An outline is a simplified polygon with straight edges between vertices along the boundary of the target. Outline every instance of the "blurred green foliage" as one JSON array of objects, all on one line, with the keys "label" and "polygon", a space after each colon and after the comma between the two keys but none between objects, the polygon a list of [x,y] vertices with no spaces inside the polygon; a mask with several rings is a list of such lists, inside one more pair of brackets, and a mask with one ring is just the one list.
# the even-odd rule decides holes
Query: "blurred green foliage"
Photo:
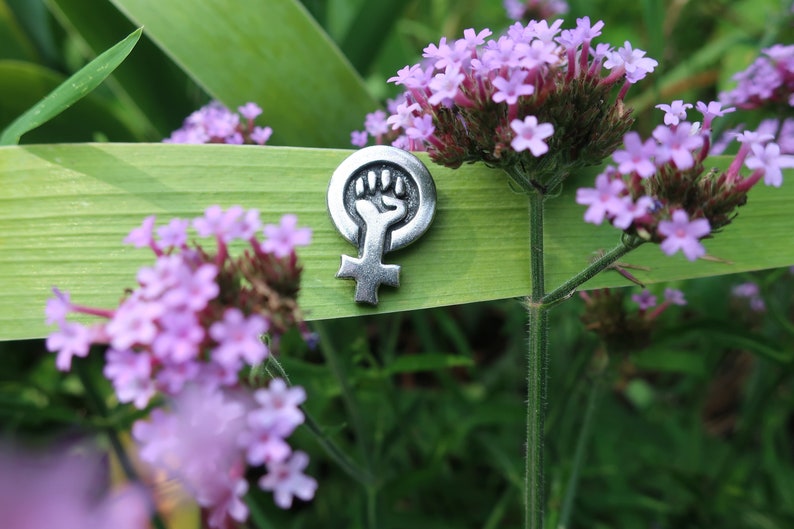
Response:
[{"label": "blurred green foliage", "polygon": [[[794,323],[794,280],[786,269],[752,275],[762,286],[767,312],[754,313],[729,296],[730,287],[747,278],[719,277],[682,284],[690,306],[670,309],[656,322],[645,345],[615,349],[598,340],[580,321],[585,305],[574,299],[553,311],[547,444],[549,527],[626,528],[794,528]],[[294,335],[285,341],[282,363],[294,382],[307,387],[308,410],[335,441],[377,478],[374,486],[362,487],[330,462],[306,429],[299,430],[293,442],[312,455],[311,472],[321,484],[315,501],[282,512],[263,496],[255,519],[264,518],[263,527],[506,528],[520,527],[523,462],[525,316],[518,300],[318,323],[320,347],[311,351]],[[638,130],[647,134],[659,120],[653,105],[675,99],[710,100],[768,44],[793,42],[789,3],[776,0],[625,1],[572,0],[568,21],[584,15],[607,22],[602,40],[617,44],[627,39],[661,62],[651,81],[632,90]],[[425,44],[458,35],[467,27],[502,29],[509,25],[499,1],[476,0],[304,0],[306,8],[356,69],[344,74],[352,86],[363,81],[370,95],[349,108],[349,123],[362,121],[369,104],[396,94],[384,81],[400,67],[417,61]],[[87,62],[130,32],[135,26],[109,2],[94,0],[0,0],[0,130]],[[108,83],[29,135],[22,142],[110,141],[158,141],[179,125],[188,113],[214,96],[198,61],[174,60],[174,50],[158,46],[144,34],[141,42]],[[58,373],[41,340],[0,343],[0,418],[5,436],[36,444],[128,426],[140,415],[130,408],[114,406],[107,416],[94,409],[77,377]],[[269,82],[294,81],[312,73],[276,62],[245,67],[270,72]],[[314,122],[282,120],[282,138],[300,138]],[[217,71],[226,84],[246,85],[250,71]],[[338,123],[339,130],[316,140],[337,148],[350,129]],[[110,401],[110,387],[98,374],[95,354],[89,370]],[[266,118],[281,102],[260,99]],[[761,116],[745,115],[734,119],[751,123]],[[313,97],[297,83],[298,97]]]}]

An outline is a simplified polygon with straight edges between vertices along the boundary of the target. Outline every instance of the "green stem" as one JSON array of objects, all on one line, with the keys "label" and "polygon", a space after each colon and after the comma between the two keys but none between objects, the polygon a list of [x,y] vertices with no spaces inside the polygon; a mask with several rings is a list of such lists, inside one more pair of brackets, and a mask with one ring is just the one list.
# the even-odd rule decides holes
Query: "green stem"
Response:
[{"label": "green stem", "polygon": [[[102,419],[107,419],[109,415],[107,407],[94,383],[85,361],[74,361],[75,369],[79,377],[88,397],[95,409]],[[128,481],[133,482],[141,482],[134,467],[124,448],[120,438],[114,426],[110,425],[105,428],[105,432],[110,442],[111,446]],[[156,529],[166,529],[166,525],[156,510],[153,510],[151,518],[152,523]]]},{"label": "green stem", "polygon": [[557,529],[564,529],[568,527],[573,509],[573,501],[576,496],[581,468],[584,460],[585,451],[591,439],[593,419],[597,406],[603,375],[599,374],[594,379],[591,385],[586,408],[578,438],[574,454],[571,474],[569,478],[562,504],[560,516]]},{"label": "green stem", "polygon": [[305,416],[305,424],[310,432],[316,437],[317,441],[325,451],[340,467],[345,472],[351,477],[366,487],[370,487],[374,485],[374,479],[372,475],[359,467],[328,437],[321,427],[312,416],[308,413],[304,407],[300,407]]},{"label": "green stem", "polygon": [[544,516],[544,429],[547,386],[548,352],[548,307],[544,304],[545,286],[543,244],[543,218],[544,196],[538,191],[530,194],[530,260],[531,292],[527,303],[528,311],[527,399],[527,451],[525,471],[525,529],[542,529]]},{"label": "green stem", "polygon": [[645,241],[635,237],[624,236],[619,244],[614,248],[593,262],[585,269],[543,297],[542,301],[543,305],[550,307],[570,297],[580,285],[591,279],[599,273],[612,265],[620,258],[641,245]]},{"label": "green stem", "polygon": [[[314,435],[317,441],[329,456],[333,460],[351,477],[366,487],[369,487],[374,484],[374,479],[371,474],[363,470],[335,444],[304,406],[299,406],[305,417],[305,424],[310,432]],[[286,381],[288,385],[292,385],[288,375],[279,361],[273,355],[267,359],[267,364],[272,364],[280,376]]]},{"label": "green stem", "polygon": [[321,350],[329,367],[339,382],[343,400],[354,429],[356,439],[361,449],[362,457],[366,467],[366,473],[369,477],[360,481],[366,489],[367,499],[367,517],[369,529],[378,529],[377,512],[376,508],[378,491],[378,486],[371,477],[373,465],[368,434],[364,426],[361,413],[346,375],[339,360],[336,350],[324,325],[319,322],[313,322],[320,338]]}]

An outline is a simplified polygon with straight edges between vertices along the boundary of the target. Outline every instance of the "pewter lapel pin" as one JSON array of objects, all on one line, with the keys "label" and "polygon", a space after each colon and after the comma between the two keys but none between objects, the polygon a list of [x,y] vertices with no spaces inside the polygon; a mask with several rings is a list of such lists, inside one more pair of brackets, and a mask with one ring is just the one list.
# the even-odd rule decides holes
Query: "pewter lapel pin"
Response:
[{"label": "pewter lapel pin", "polygon": [[341,255],[341,266],[335,277],[356,280],[355,301],[376,305],[378,301],[378,289],[381,284],[397,287],[400,283],[400,265],[382,263],[384,254],[404,247],[420,237],[428,228],[433,219],[436,206],[436,188],[429,171],[418,158],[406,151],[388,146],[372,146],[357,151],[344,160],[333,173],[328,189],[327,202],[329,213],[334,224],[343,237],[358,248],[358,258]]}]

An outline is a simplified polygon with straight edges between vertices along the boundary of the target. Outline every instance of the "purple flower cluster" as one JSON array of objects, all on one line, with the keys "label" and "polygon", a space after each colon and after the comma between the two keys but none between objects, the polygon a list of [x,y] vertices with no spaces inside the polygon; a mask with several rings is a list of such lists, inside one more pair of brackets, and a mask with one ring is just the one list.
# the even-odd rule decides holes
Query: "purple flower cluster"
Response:
[{"label": "purple flower cluster", "polygon": [[[155,230],[155,216],[148,217],[126,237],[125,242],[154,251],[155,265],[138,270],[137,285],[113,311],[72,304],[69,294],[56,289],[46,308],[47,322],[59,326],[47,339],[47,348],[57,354],[56,365],[61,370],[70,370],[73,357],[86,357],[92,344],[107,344],[104,374],[112,382],[118,401],[144,409],[159,392],[173,399],[176,412],[194,413],[189,402],[201,392],[201,421],[213,437],[220,434],[234,415],[230,408],[243,407],[252,410],[245,418],[247,442],[240,441],[243,430],[234,430],[236,450],[248,451],[250,464],[283,464],[292,452],[283,441],[302,420],[302,414],[294,409],[304,398],[302,388],[286,389],[282,381],[273,381],[269,390],[260,390],[247,402],[241,371],[263,362],[278,346],[281,334],[295,325],[308,334],[296,302],[301,273],[294,247],[309,244],[312,231],[298,227],[295,215],[284,215],[279,225],[262,225],[258,210],[232,206],[226,210],[214,205],[194,220],[174,219]],[[238,520],[244,511],[238,496],[244,492],[239,483],[244,467],[220,457],[211,463],[219,468],[202,470],[199,477],[185,467],[181,475],[190,483],[200,505]],[[146,446],[161,446],[167,434],[185,426],[177,416],[155,409],[150,429],[169,424],[148,437],[145,426],[139,426],[136,438]],[[211,237],[215,243],[214,253],[195,242],[188,244],[188,227],[192,225],[199,237]],[[105,321],[88,326],[66,319],[71,314],[95,315]],[[241,240],[250,247],[235,259],[230,253],[229,244]],[[193,431],[175,439],[201,441],[201,434]],[[220,481],[204,488],[203,471]],[[310,497],[309,488],[302,488],[298,497]],[[150,455],[143,458],[154,463],[165,461]],[[211,404],[219,410],[215,416],[210,413]],[[199,449],[190,456],[201,460]],[[184,450],[177,442],[172,449]],[[270,489],[279,491],[280,483]],[[262,340],[267,333],[268,345]]]},{"label": "purple flower cluster", "polygon": [[[389,81],[406,88],[405,93],[392,103],[389,116],[382,112],[370,114],[367,119],[367,132],[378,140],[390,139],[393,145],[410,150],[428,150],[433,161],[454,168],[465,162],[483,161],[490,165],[505,168],[518,184],[528,190],[542,188],[544,178],[559,178],[575,167],[596,163],[613,151],[631,124],[630,111],[624,108],[623,101],[629,86],[653,71],[657,63],[627,42],[617,51],[607,44],[591,45],[593,39],[600,35],[604,22],[591,23],[588,17],[578,19],[576,28],[561,30],[562,19],[551,23],[532,20],[527,24],[515,23],[499,39],[487,39],[493,33],[488,29],[477,32],[473,29],[465,29],[463,38],[449,42],[444,38],[424,49],[425,62],[404,67]],[[354,144],[364,146],[366,136],[357,131],[353,136]],[[621,85],[616,96],[612,96],[612,88]],[[524,174],[524,178],[516,177],[517,170]]]},{"label": "purple flower cluster", "polygon": [[57,528],[62,529],[110,528],[119,529],[143,529],[149,527],[150,504],[142,490],[129,486],[122,487],[108,494],[103,493],[107,488],[107,471],[99,465],[99,454],[89,454],[58,450],[50,454],[28,453],[12,447],[4,446],[0,455],[0,519],[4,528],[23,529]]},{"label": "purple flower cluster", "polygon": [[745,70],[734,75],[733,79],[737,82],[737,86],[731,90],[720,94],[720,100],[725,104],[735,105],[745,109],[755,109],[763,106],[776,105],[794,106],[794,45],[785,45],[778,44],[762,50],[762,54]]},{"label": "purple flower cluster", "polygon": [[653,331],[659,317],[672,305],[683,306],[687,304],[682,291],[670,288],[664,288],[664,299],[661,304],[657,304],[657,296],[646,289],[631,295],[632,304],[626,303],[628,289],[600,289],[589,291],[580,291],[579,296],[584,301],[585,307],[581,319],[588,329],[597,334],[606,344],[610,354],[619,353],[629,354],[645,347],[650,344]]},{"label": "purple flower cluster", "polygon": [[305,418],[298,406],[305,400],[305,391],[299,387],[288,388],[282,379],[273,379],[268,388],[259,388],[252,394],[240,391],[220,390],[209,386],[191,385],[171,400],[169,409],[154,409],[149,421],[138,420],[134,425],[132,434],[140,448],[141,459],[179,482],[207,512],[209,527],[225,528],[229,518],[241,523],[248,517],[248,510],[242,499],[249,487],[245,473],[264,464],[266,469],[258,480],[259,487],[274,493],[275,502],[282,508],[289,508],[295,496],[304,500],[311,500],[317,487],[316,480],[302,474],[309,460],[303,452],[293,450],[285,440]]},{"label": "purple flower cluster", "polygon": [[[772,136],[751,131],[735,135],[742,147],[726,172],[705,171],[702,163],[709,153],[712,120],[734,110],[715,102],[708,103],[698,102],[696,108],[703,116],[702,126],[685,121],[691,105],[679,100],[669,105],[658,105],[665,113],[665,124],[657,127],[650,138],[644,141],[636,132],[626,133],[623,147],[613,154],[614,165],[608,166],[596,179],[595,188],[577,189],[577,203],[589,206],[584,216],[585,221],[598,224],[607,219],[616,227],[643,240],[661,243],[661,249],[670,256],[680,250],[692,261],[706,254],[700,241],[728,224],[735,215],[735,209],[746,202],[749,189],[762,178],[767,185],[778,187],[782,184],[782,168],[794,167],[794,156],[782,155],[778,145],[771,142]],[[740,176],[740,170],[743,164],[753,172],[746,178]]]},{"label": "purple flower cluster", "polygon": [[183,126],[172,133],[170,137],[162,141],[169,143],[194,144],[216,143],[237,144],[251,144],[264,145],[273,133],[271,127],[261,127],[254,124],[254,119],[262,113],[262,109],[254,103],[250,102],[238,108],[239,114],[233,112],[217,101],[212,101],[207,105],[194,112],[184,120]]},{"label": "purple flower cluster", "polygon": [[536,19],[547,19],[567,13],[569,9],[568,3],[563,0],[504,0],[503,4],[508,17],[514,21],[518,21]]},{"label": "purple flower cluster", "polygon": [[746,282],[735,286],[731,290],[731,294],[734,298],[747,300],[750,308],[753,312],[763,312],[766,310],[766,306],[761,294],[758,284],[754,282]]}]

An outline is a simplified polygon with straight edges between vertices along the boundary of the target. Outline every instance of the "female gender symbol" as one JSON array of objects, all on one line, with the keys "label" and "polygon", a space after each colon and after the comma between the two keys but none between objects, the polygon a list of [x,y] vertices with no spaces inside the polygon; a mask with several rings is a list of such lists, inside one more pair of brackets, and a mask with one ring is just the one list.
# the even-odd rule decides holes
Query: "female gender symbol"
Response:
[{"label": "female gender symbol", "polygon": [[356,280],[355,301],[376,305],[378,301],[377,292],[380,285],[399,286],[400,265],[382,264],[383,254],[406,246],[418,238],[426,231],[433,219],[436,205],[436,189],[430,173],[420,160],[408,152],[389,146],[373,146],[357,151],[344,160],[333,173],[328,189],[327,202],[329,213],[334,224],[343,237],[360,249],[358,258],[342,255],[340,268],[335,277]]}]

